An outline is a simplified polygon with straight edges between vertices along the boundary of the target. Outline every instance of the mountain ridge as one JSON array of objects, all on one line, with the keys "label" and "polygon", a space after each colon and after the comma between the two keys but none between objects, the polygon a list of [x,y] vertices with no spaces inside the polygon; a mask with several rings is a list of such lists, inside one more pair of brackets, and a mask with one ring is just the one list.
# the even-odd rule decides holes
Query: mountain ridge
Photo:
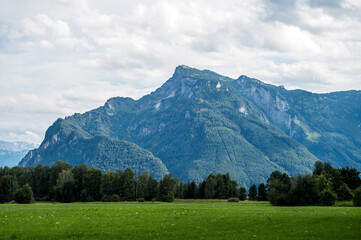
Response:
[{"label": "mountain ridge", "polygon": [[[238,180],[241,185],[248,186],[253,183],[257,184],[265,181],[272,170],[279,170],[293,175],[310,172],[317,158],[301,142],[307,143],[307,136],[317,138],[317,134],[313,136],[313,127],[309,127],[301,117],[298,123],[293,116],[295,104],[291,101],[288,92],[284,87],[265,84],[258,80],[250,82],[248,77],[242,75],[237,79],[229,78],[208,70],[200,70],[184,66],[178,66],[171,78],[155,91],[137,100],[120,97],[111,98],[101,107],[82,114],[78,114],[56,121],[48,130],[43,142],[37,152],[41,155],[46,154],[45,144],[52,144],[52,139],[60,137],[60,141],[73,133],[81,139],[91,139],[97,136],[104,136],[110,139],[132,142],[152,153],[163,162],[167,170],[184,181],[191,180],[201,181],[211,172],[230,172],[231,177]],[[24,167],[29,164],[34,156],[26,156],[21,163]],[[302,135],[306,131],[308,126],[310,131],[306,137]],[[298,112],[295,116],[301,116]]]}]

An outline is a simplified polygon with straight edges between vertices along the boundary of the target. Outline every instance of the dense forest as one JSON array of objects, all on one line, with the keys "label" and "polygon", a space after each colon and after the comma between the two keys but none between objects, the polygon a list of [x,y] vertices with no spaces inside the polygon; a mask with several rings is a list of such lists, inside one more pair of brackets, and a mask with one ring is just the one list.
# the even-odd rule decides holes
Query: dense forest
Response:
[{"label": "dense forest", "polygon": [[212,173],[203,181],[198,184],[194,181],[182,183],[170,173],[165,175],[162,179],[158,181],[146,172],[136,174],[129,167],[123,172],[119,170],[115,172],[107,171],[103,172],[99,169],[89,168],[83,164],[74,167],[66,162],[59,161],[51,167],[39,165],[35,167],[26,167],[0,168],[0,203],[14,202],[21,203],[27,203],[38,201],[72,202],[77,201],[89,202],[94,201],[116,202],[123,201],[161,201],[172,202],[175,198],[186,199],[225,199],[270,201],[274,205],[333,205],[336,200],[354,200],[355,205],[361,205],[361,183],[360,172],[353,168],[334,168],[328,163],[316,162],[313,173],[306,175],[299,175],[293,178],[279,171],[272,172],[267,182],[257,186],[253,184],[248,190],[243,187],[238,187],[237,181],[231,179],[229,173],[216,175]]}]

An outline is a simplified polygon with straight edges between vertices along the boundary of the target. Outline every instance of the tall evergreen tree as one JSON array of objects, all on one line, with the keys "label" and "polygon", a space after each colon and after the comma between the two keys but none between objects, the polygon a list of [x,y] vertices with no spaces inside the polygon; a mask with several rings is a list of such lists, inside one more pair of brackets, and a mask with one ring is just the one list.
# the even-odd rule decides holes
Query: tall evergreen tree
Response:
[{"label": "tall evergreen tree", "polygon": [[222,199],[223,199],[227,196],[224,196],[227,194],[225,190],[225,186],[224,179],[223,175],[220,173],[219,172],[216,176],[216,189],[215,198]]},{"label": "tall evergreen tree", "polygon": [[100,194],[103,196],[108,195],[106,196],[110,196],[114,193],[113,188],[113,183],[115,178],[115,174],[114,172],[106,171],[102,174],[101,179],[100,190]]},{"label": "tall evergreen tree", "polygon": [[[74,191],[75,197],[74,195],[75,201],[80,201],[81,199],[81,195],[82,191],[84,194],[83,187],[83,179],[85,175],[87,172],[87,167],[85,164],[82,164],[75,166],[72,170],[74,177],[74,186],[75,190]],[[86,193],[85,196],[83,197],[86,197]],[[85,201],[85,199],[82,200]]]},{"label": "tall evergreen tree", "polygon": [[246,188],[242,187],[240,187],[239,192],[239,198],[242,202],[243,201],[247,199],[247,192]]},{"label": "tall evergreen tree", "polygon": [[101,174],[101,169],[89,168],[86,173],[83,177],[83,192],[85,189],[86,194],[88,198],[93,200],[98,201],[101,199],[100,194]]},{"label": "tall evergreen tree", "polygon": [[34,170],[34,180],[33,191],[35,200],[49,200],[50,179],[50,170],[49,166],[43,166],[39,164]]},{"label": "tall evergreen tree", "polygon": [[158,182],[154,179],[152,175],[149,176],[148,185],[148,192],[149,194],[147,199],[145,200],[148,200],[157,199],[159,194],[159,186]]},{"label": "tall evergreen tree", "polygon": [[217,197],[216,195],[217,193],[216,189],[217,185],[217,182],[216,175],[212,173],[207,177],[205,187],[205,199],[213,199]]},{"label": "tall evergreen tree", "polygon": [[261,183],[258,187],[258,200],[261,201],[267,201],[267,188],[265,184],[263,183]]},{"label": "tall evergreen tree", "polygon": [[174,197],[176,189],[176,187],[178,183],[178,179],[173,177],[172,173],[169,173],[165,175],[161,181],[160,180],[159,189],[160,199],[163,201],[171,202],[174,201]]},{"label": "tall evergreen tree", "polygon": [[251,185],[251,186],[249,190],[249,199],[252,200],[257,200],[258,195],[257,190],[257,188],[255,184]]},{"label": "tall evergreen tree", "polygon": [[137,199],[139,198],[148,199],[149,191],[148,185],[149,177],[148,172],[146,171],[142,174],[138,174],[137,182],[136,187]]},{"label": "tall evergreen tree", "polygon": [[123,193],[122,198],[127,201],[134,200],[135,200],[135,185],[134,174],[131,169],[132,168],[126,168],[126,169],[122,175],[123,181]]},{"label": "tall evergreen tree", "polygon": [[121,170],[117,170],[115,174],[112,185],[113,185],[113,194],[116,194],[120,196],[124,194],[123,188],[124,180],[122,175],[123,175],[122,171]]},{"label": "tall evergreen tree", "polygon": [[198,187],[198,191],[197,198],[200,199],[204,199],[205,197],[205,187],[206,183],[205,181],[201,181],[203,182],[199,183]]}]

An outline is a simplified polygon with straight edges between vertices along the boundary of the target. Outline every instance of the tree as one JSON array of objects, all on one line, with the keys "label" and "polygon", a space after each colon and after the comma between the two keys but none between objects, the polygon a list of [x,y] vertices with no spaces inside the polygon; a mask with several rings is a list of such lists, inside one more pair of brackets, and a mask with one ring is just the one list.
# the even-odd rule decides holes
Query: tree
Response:
[{"label": "tree", "polygon": [[323,191],[329,189],[331,190],[332,189],[332,185],[331,181],[327,178],[325,176],[322,172],[321,174],[317,176],[318,175],[316,175],[318,182],[320,190],[321,191]]},{"label": "tree", "polygon": [[17,178],[12,175],[4,175],[6,176],[2,176],[0,180],[0,203],[4,203],[13,200],[14,194],[18,187]]},{"label": "tree", "polygon": [[205,197],[205,187],[206,183],[205,181],[201,181],[203,182],[199,183],[198,188],[197,198],[200,199],[204,199]]},{"label": "tree", "polygon": [[139,199],[137,198],[149,199],[148,194],[149,196],[149,190],[148,186],[149,180],[149,176],[147,171],[145,171],[142,175],[138,174],[137,182],[136,187],[136,193],[137,197],[135,198]]},{"label": "tree", "polygon": [[269,186],[268,194],[268,198],[272,205],[283,206],[281,205],[286,205],[287,201],[287,195],[291,187],[291,178],[285,173],[283,174],[279,171],[275,171],[273,172],[272,172],[270,177],[267,181],[267,182]]},{"label": "tree", "polygon": [[71,169],[66,169],[68,170],[62,170],[62,171],[59,175],[57,180],[57,184],[55,188],[55,197],[57,201],[64,202],[73,202],[75,199],[74,193],[75,189],[75,183],[74,176]]},{"label": "tree", "polygon": [[229,172],[226,172],[228,173],[222,175],[223,181],[222,199],[226,199],[234,197],[238,197],[238,192],[237,185],[238,187],[237,181],[233,180],[231,180]]},{"label": "tree", "polygon": [[339,200],[342,201],[348,200],[352,200],[353,196],[353,194],[351,190],[349,188],[346,183],[343,183],[336,191],[336,193],[338,197]]},{"label": "tree", "polygon": [[158,182],[154,179],[152,175],[149,176],[148,185],[148,199],[145,200],[149,200],[156,199],[158,198],[159,191],[159,187]]},{"label": "tree", "polygon": [[354,206],[361,206],[361,186],[357,188],[354,192],[353,202]]},{"label": "tree", "polygon": [[113,192],[118,195],[122,195],[120,194],[124,193],[123,188],[123,183],[124,185],[123,180],[124,180],[122,176],[123,174],[121,170],[117,170],[119,171],[116,171],[113,181],[112,186],[113,184]]},{"label": "tree", "polygon": [[178,184],[178,179],[173,177],[172,173],[167,173],[160,182],[159,187],[160,200],[163,201],[169,202],[173,202],[177,184]]},{"label": "tree", "polygon": [[[85,199],[81,199],[81,195],[82,191],[83,193],[87,190],[83,191],[83,179],[85,175],[87,172],[87,167],[85,164],[81,164],[76,166],[75,166],[72,171],[73,172],[75,183],[74,181],[75,188],[74,192],[75,196],[75,201],[81,201],[79,200],[85,201]],[[84,196],[86,199],[86,194],[87,196],[86,192]]]},{"label": "tree", "polygon": [[216,190],[217,184],[216,175],[212,173],[207,177],[205,185],[205,191],[204,189],[205,195],[205,199],[213,199],[217,197],[216,194],[217,194]]},{"label": "tree", "polygon": [[263,183],[261,183],[258,187],[258,200],[261,201],[267,201],[267,188],[265,184]]},{"label": "tree", "polygon": [[313,175],[315,175],[317,176],[323,173],[327,178],[331,177],[334,173],[334,169],[335,170],[330,163],[326,162],[318,161],[316,161],[314,166]]},{"label": "tree", "polygon": [[86,173],[83,177],[83,189],[87,195],[86,199],[84,200],[90,201],[92,197],[95,201],[99,201],[101,199],[100,194],[101,174],[101,169],[89,168]]},{"label": "tree", "polygon": [[100,193],[103,197],[105,195],[110,196],[114,193],[116,193],[113,190],[113,184],[115,176],[114,172],[106,171],[102,174],[101,179],[100,189]]},{"label": "tree", "polygon": [[327,162],[325,162],[317,161],[315,164],[313,174],[313,176],[318,176],[322,174],[323,174],[325,178],[331,181],[332,185],[332,190],[335,191],[339,188],[342,184],[341,174],[339,169],[333,168],[331,164]]},{"label": "tree", "polygon": [[56,187],[59,174],[64,170],[70,170],[72,169],[72,165],[71,165],[66,162],[61,161],[57,161],[51,168],[50,173],[50,189],[49,198],[53,200],[54,199],[56,198]]},{"label": "tree", "polygon": [[34,186],[34,167],[13,167],[18,170],[17,171],[16,176],[19,186],[24,186],[22,185],[29,184],[30,186]]},{"label": "tree", "polygon": [[197,191],[198,191],[196,183],[193,181],[191,181],[189,185],[188,191],[189,193],[189,198],[192,199],[196,199],[197,195]]},{"label": "tree", "polygon": [[31,188],[29,184],[25,184],[20,188],[15,191],[14,196],[14,200],[18,203],[24,204],[28,204],[34,201],[32,188]]},{"label": "tree", "polygon": [[34,196],[35,200],[49,200],[50,180],[50,170],[49,166],[42,166],[40,163],[34,170],[34,184],[32,190],[33,188]]},{"label": "tree", "polygon": [[315,205],[319,203],[320,199],[320,192],[318,183],[317,178],[308,174],[306,175],[298,175],[297,179],[292,181],[292,186],[288,194],[287,193],[286,205],[299,206],[311,205]]},{"label": "tree", "polygon": [[183,198],[182,194],[183,184],[181,181],[177,186],[176,189],[175,198],[179,198],[179,199]]},{"label": "tree", "polygon": [[240,187],[239,190],[239,199],[242,201],[246,200],[247,196],[247,192],[246,188],[242,187]]},{"label": "tree", "polygon": [[182,186],[181,189],[182,187],[181,197],[182,199],[186,199],[190,198],[188,196],[189,190],[188,192],[189,187],[189,183],[187,181],[185,184],[184,182]]},{"label": "tree", "polygon": [[126,201],[135,200],[135,185],[134,174],[131,169],[132,168],[126,168],[126,169],[122,175],[123,181],[122,179],[123,185],[123,191],[122,196]]},{"label": "tree", "polygon": [[255,184],[251,185],[251,186],[249,190],[249,199],[252,200],[257,200],[258,195],[257,192],[257,188]]},{"label": "tree", "polygon": [[320,197],[320,204],[324,206],[333,206],[335,203],[337,199],[337,195],[330,189],[325,189],[325,190],[321,192]]},{"label": "tree", "polygon": [[344,168],[340,169],[341,179],[350,189],[354,190],[358,187],[361,186],[361,183],[360,172],[356,170],[358,169],[346,167],[348,168]]},{"label": "tree", "polygon": [[61,161],[57,161],[51,168],[50,177],[50,187],[56,186],[59,174],[60,173],[64,170],[67,170],[72,169],[72,165],[71,165],[66,162]]},{"label": "tree", "polygon": [[238,184],[236,180],[231,180],[230,185],[230,191],[228,196],[230,197],[237,198],[239,197],[238,186]]},{"label": "tree", "polygon": [[218,173],[216,176],[216,192],[215,197],[219,199],[224,199],[225,197],[225,186],[224,179],[222,174]]}]

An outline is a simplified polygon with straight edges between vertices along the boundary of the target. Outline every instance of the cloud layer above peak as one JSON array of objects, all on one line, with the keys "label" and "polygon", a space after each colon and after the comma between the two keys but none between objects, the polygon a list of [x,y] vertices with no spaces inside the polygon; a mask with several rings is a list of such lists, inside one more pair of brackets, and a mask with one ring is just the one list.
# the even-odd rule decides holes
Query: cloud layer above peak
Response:
[{"label": "cloud layer above peak", "polygon": [[127,96],[138,98],[156,88],[169,78],[177,65],[183,64],[202,69],[209,69],[235,78],[242,74],[291,89],[300,88],[317,92],[326,92],[340,90],[361,89],[361,5],[359,0],[328,1],[324,0],[260,1],[243,1],[231,0],[226,2],[215,0],[180,1],[110,0],[99,1],[91,0],[66,1],[62,0],[46,1],[35,0],[30,2],[1,0],[0,16],[0,140],[22,140],[39,143],[46,129],[56,118],[88,110],[103,104],[108,98],[116,96]]}]

